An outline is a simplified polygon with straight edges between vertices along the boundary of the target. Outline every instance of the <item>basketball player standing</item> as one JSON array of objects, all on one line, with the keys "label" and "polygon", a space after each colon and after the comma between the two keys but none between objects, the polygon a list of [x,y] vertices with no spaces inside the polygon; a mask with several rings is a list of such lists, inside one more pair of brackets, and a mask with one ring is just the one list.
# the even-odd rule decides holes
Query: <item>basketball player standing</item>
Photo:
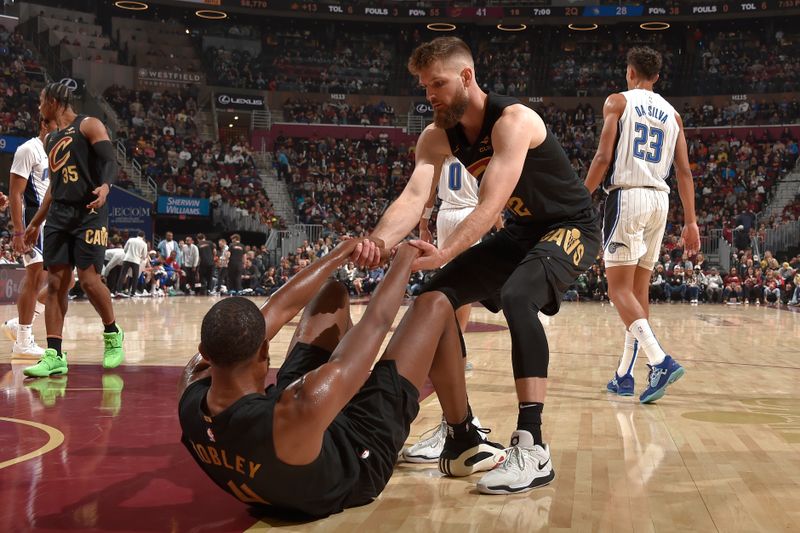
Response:
[{"label": "basketball player standing", "polygon": [[661,55],[652,48],[632,48],[628,53],[626,76],[628,91],[610,95],[604,105],[604,123],[597,151],[585,180],[586,188],[592,193],[605,177],[604,188],[607,194],[603,228],[603,242],[609,295],[626,327],[625,345],[615,376],[607,385],[608,391],[623,395],[634,395],[634,381],[632,371],[638,350],[642,348],[648,359],[650,368],[647,386],[640,396],[641,403],[652,402],[663,397],[666,387],[684,375],[684,369],[670,356],[666,354],[653,333],[649,323],[649,287],[651,272],[658,259],[668,211],[669,187],[666,182],[674,159],[679,192],[684,212],[684,224],[682,235],[686,252],[691,256],[699,250],[699,236],[694,203],[694,187],[688,159],[688,150],[680,116],[665,99],[653,91],[662,63]]},{"label": "basketball player standing", "polygon": [[[418,79],[434,109],[434,123],[424,130],[417,143],[415,169],[399,198],[387,209],[369,241],[357,245],[354,257],[359,264],[378,264],[380,241],[389,248],[404,238],[419,220],[434,181],[448,155],[457,157],[480,182],[478,205],[455,229],[441,250],[423,241],[413,241],[424,253],[414,264],[414,269],[433,269],[447,263],[423,290],[444,293],[454,309],[471,302],[489,300],[499,291],[512,339],[512,363],[519,406],[517,423],[505,461],[478,481],[478,490],[489,495],[522,492],[550,483],[555,478],[549,448],[542,439],[541,416],[545,400],[549,354],[547,337],[538,315],[539,310],[550,316],[558,312],[564,291],[591,265],[600,247],[599,221],[589,195],[554,136],[538,114],[512,97],[483,93],[476,81],[474,62],[469,47],[459,38],[445,37],[420,45],[409,59],[409,69]],[[439,462],[440,471],[451,475],[494,451],[473,423],[470,409],[453,418],[446,412],[448,435]],[[479,244],[469,248],[491,228],[504,207],[512,214],[505,228]]]},{"label": "basketball player standing", "polygon": [[45,139],[56,124],[40,118],[38,136],[30,139],[20,146],[15,153],[11,169],[9,201],[11,219],[14,226],[12,245],[15,252],[22,255],[25,268],[25,273],[17,302],[18,320],[11,319],[2,325],[3,330],[15,341],[12,350],[13,354],[40,357],[45,351],[35,344],[32,334],[32,324],[36,317],[44,311],[44,300],[47,291],[43,286],[46,280],[46,274],[42,267],[42,243],[41,238],[32,246],[26,246],[23,238],[26,220],[31,220],[40,206],[49,186],[49,174],[47,157],[44,148]]},{"label": "basketball player standing", "polygon": [[109,291],[100,278],[108,236],[108,209],[105,204],[111,183],[116,178],[117,166],[113,148],[104,125],[96,118],[76,114],[71,106],[71,91],[61,83],[50,83],[40,93],[40,113],[47,120],[55,120],[59,129],[48,137],[46,149],[51,179],[50,186],[40,208],[26,229],[25,242],[30,246],[38,239],[43,221],[48,217],[44,232],[44,265],[48,272],[48,288],[45,315],[47,334],[47,348],[38,364],[24,369],[25,376],[41,377],[68,372],[66,354],[62,350],[62,331],[68,304],[68,293],[73,267],[77,267],[79,283],[102,320],[104,327],[104,368],[116,368],[123,360],[123,332],[116,324]]}]

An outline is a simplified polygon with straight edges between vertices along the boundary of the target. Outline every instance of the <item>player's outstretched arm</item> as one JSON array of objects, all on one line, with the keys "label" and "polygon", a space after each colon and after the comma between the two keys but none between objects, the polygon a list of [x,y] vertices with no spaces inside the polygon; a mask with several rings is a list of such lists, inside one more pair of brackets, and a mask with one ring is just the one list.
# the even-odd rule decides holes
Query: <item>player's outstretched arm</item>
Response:
[{"label": "player's outstretched arm", "polygon": [[597,151],[593,159],[584,182],[585,187],[589,190],[590,194],[598,187],[607,173],[614,156],[614,146],[618,130],[618,122],[624,112],[627,102],[623,95],[616,93],[610,95],[606,100],[603,109],[604,122],[600,137]]},{"label": "player's outstretched arm", "polygon": [[[436,167],[441,165],[441,161],[449,147],[445,131],[431,125],[422,132],[416,146],[415,168],[401,195],[388,207],[371,235],[384,243],[386,248],[390,249],[408,235],[419,222],[433,185]],[[362,246],[358,246],[350,259],[360,266],[375,267],[380,263],[380,251],[374,241],[365,241]]]},{"label": "player's outstretched arm", "polygon": [[328,278],[350,257],[360,240],[351,239],[343,241],[332,252],[300,271],[270,297],[268,301],[261,307],[261,311],[265,318],[267,331],[267,340],[272,339],[279,331],[287,323],[314,297]]},{"label": "player's outstretched arm", "polygon": [[290,464],[300,465],[312,462],[318,455],[321,448],[324,432],[333,420],[364,384],[381,345],[393,322],[403,298],[411,270],[411,264],[418,254],[418,250],[406,244],[400,246],[388,274],[378,286],[361,320],[346,333],[334,351],[329,362],[310,372],[287,387],[275,409],[273,427],[276,453],[281,460]]},{"label": "player's outstretched arm", "polygon": [[684,213],[684,226],[681,236],[684,242],[685,250],[690,257],[700,250],[700,239],[695,210],[695,190],[688,157],[688,148],[684,133],[684,127],[681,117],[676,112],[676,117],[679,127],[679,133],[676,144],[674,162],[678,184],[678,189]]}]

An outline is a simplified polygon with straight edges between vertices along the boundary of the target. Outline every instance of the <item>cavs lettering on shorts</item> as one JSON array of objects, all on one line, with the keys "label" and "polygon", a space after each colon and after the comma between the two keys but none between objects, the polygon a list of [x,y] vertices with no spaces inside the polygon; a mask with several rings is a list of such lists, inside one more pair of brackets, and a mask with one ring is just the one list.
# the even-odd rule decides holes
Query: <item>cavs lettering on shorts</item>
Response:
[{"label": "cavs lettering on shorts", "polygon": [[85,242],[90,245],[99,245],[105,247],[107,246],[108,233],[106,227],[103,227],[99,229],[87,229],[85,235]]},{"label": "cavs lettering on shorts", "polygon": [[584,255],[585,248],[581,240],[581,231],[576,228],[558,228],[548,233],[542,238],[540,242],[552,242],[561,247],[567,255],[572,257],[572,260],[575,266],[579,265]]}]

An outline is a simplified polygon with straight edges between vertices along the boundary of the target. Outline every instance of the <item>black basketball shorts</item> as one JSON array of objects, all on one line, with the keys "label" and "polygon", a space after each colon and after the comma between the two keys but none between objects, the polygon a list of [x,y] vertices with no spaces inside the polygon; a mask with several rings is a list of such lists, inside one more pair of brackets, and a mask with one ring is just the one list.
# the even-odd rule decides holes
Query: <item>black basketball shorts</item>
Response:
[{"label": "black basketball shorts", "polygon": [[[558,312],[564,293],[571,284],[594,263],[601,246],[600,218],[593,209],[587,209],[584,213],[571,219],[544,224],[521,225],[511,222],[504,229],[465,251],[445,266],[423,287],[422,292],[439,291],[446,295],[455,309],[465,304],[481,301],[490,311],[499,312],[498,295],[513,273],[529,274],[532,284],[524,289],[532,295],[532,300],[544,314],[553,315]],[[543,284],[535,280],[547,280]]]},{"label": "black basketball shorts", "polygon": [[[344,506],[351,507],[368,503],[378,496],[389,481],[399,454],[410,432],[410,425],[419,412],[419,392],[411,383],[398,373],[395,362],[389,360],[376,363],[367,381],[344,408],[336,421],[347,424],[349,437],[355,449],[359,450],[361,467],[358,481]],[[276,388],[281,391],[300,377],[329,361],[331,353],[319,347],[298,342],[292,349],[277,374]]]},{"label": "black basketball shorts", "polygon": [[86,269],[93,265],[98,274],[102,272],[108,237],[108,211],[107,204],[96,210],[90,210],[82,206],[75,206],[53,201],[44,228],[44,267],[66,265],[80,269]]}]

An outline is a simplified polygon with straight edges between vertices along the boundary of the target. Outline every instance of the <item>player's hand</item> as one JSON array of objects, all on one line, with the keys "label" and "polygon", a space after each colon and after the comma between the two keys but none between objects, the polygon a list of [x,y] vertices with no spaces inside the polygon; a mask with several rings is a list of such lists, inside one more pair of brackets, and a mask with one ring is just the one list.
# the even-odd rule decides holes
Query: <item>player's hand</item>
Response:
[{"label": "player's hand", "polygon": [[424,227],[421,222],[419,229],[419,239],[428,243],[433,243],[431,231],[427,227],[427,223]]},{"label": "player's hand", "polygon": [[9,201],[8,197],[4,193],[0,192],[0,211],[4,210],[8,207],[9,203]]},{"label": "player's hand", "polygon": [[357,244],[351,256],[351,260],[358,266],[362,268],[366,267],[371,269],[377,267],[381,262],[382,256],[384,259],[388,257],[388,250],[386,250],[384,242],[380,239],[373,237],[369,237]]},{"label": "player's hand", "polygon": [[684,246],[684,249],[689,256],[695,255],[700,250],[700,238],[698,225],[694,223],[684,225],[681,235],[681,240]]},{"label": "player's hand", "polygon": [[412,271],[427,270],[432,270],[438,268],[446,263],[446,259],[438,248],[432,244],[419,240],[413,240],[409,244],[420,250],[422,255],[413,262],[412,267]]},{"label": "player's hand", "polygon": [[29,224],[25,230],[24,239],[24,243],[26,247],[31,247],[36,243],[39,238],[40,230],[40,226],[38,225]]},{"label": "player's hand", "polygon": [[16,253],[21,254],[25,253],[25,252],[29,251],[30,247],[25,244],[25,233],[21,234],[15,234],[12,239],[12,248]]},{"label": "player's hand", "polygon": [[98,209],[102,207],[106,202],[106,198],[109,193],[109,186],[106,184],[104,184],[99,187],[93,190],[92,192],[97,198],[85,206],[89,209]]},{"label": "player's hand", "polygon": [[403,243],[393,248],[394,261],[409,262],[409,263],[420,256],[421,250],[410,243]]}]

